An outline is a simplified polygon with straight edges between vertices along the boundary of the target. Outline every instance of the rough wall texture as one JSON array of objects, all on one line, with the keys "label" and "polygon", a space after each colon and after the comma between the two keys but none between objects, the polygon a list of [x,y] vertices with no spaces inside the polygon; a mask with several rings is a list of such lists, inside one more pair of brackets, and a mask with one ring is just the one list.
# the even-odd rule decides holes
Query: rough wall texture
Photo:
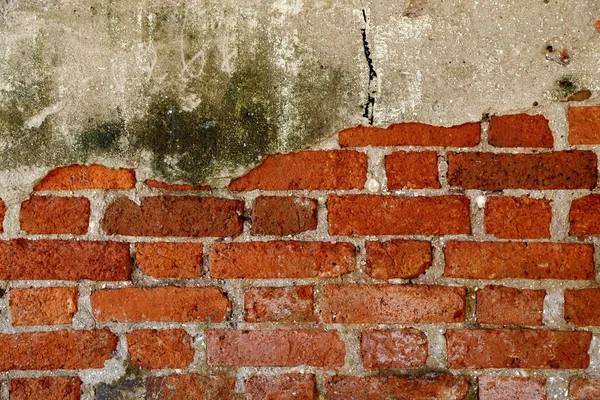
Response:
[{"label": "rough wall texture", "polygon": [[287,155],[272,156],[226,189],[175,185],[137,179],[135,170],[73,165],[55,170],[39,181],[29,200],[8,196],[0,210],[4,220],[0,243],[1,298],[0,303],[0,375],[3,399],[405,399],[574,399],[600,399],[600,331],[598,258],[600,226],[597,189],[600,146],[600,107],[589,104],[563,103],[545,109],[549,112],[498,116],[468,126],[440,128],[417,124],[398,124],[389,129],[359,128],[339,132],[339,143]]}]

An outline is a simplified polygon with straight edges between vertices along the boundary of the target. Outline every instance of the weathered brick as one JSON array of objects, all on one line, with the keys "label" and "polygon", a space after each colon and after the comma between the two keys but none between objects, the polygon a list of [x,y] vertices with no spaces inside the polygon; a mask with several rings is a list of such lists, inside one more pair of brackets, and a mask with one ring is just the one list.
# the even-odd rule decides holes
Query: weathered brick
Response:
[{"label": "weathered brick", "polygon": [[246,391],[246,398],[250,400],[313,400],[316,398],[315,387],[315,378],[313,374],[308,374],[298,373],[296,374],[288,374],[275,376],[265,375],[253,376],[245,383]]},{"label": "weathered brick", "polygon": [[1,235],[4,231],[3,227],[4,223],[5,214],[7,210],[7,208],[3,200],[1,198],[0,201],[0,233]]},{"label": "weathered brick", "polygon": [[596,378],[591,378],[587,379],[576,379],[572,381],[569,386],[569,390],[570,400],[591,400],[600,399],[600,379]]},{"label": "weathered brick", "polygon": [[34,196],[22,203],[20,215],[20,228],[30,234],[70,234],[81,235],[86,234],[88,230],[90,211],[90,202],[87,198],[81,197],[56,197]]},{"label": "weathered brick", "polygon": [[366,181],[367,167],[367,159],[366,154],[354,151],[335,150],[327,151],[308,151],[286,154],[279,154],[267,156],[262,163],[244,176],[234,180],[229,184],[229,189],[234,191],[265,190],[339,190],[362,189]]},{"label": "weathered brick", "polygon": [[257,279],[280,278],[302,278],[315,277],[326,278],[339,276],[355,270],[355,253],[354,246],[349,243],[282,241],[270,241],[268,242],[227,243],[216,243],[211,246],[209,265],[211,277],[228,279],[237,278]]},{"label": "weathered brick", "polygon": [[275,235],[279,236],[288,235],[292,235],[303,232],[317,229],[317,218],[318,202],[314,199],[298,197],[266,196],[262,196],[257,198],[254,202],[252,218],[252,233],[256,235]]},{"label": "weathered brick", "polygon": [[428,343],[426,335],[417,329],[409,328],[405,329],[378,330],[370,329],[362,332],[361,345],[361,351],[363,362],[363,366],[367,368],[410,368],[424,366],[427,360],[428,352]]},{"label": "weathered brick", "polygon": [[415,189],[432,188],[436,189],[441,187],[438,177],[437,153],[433,151],[413,152],[398,151],[389,155],[385,156],[385,166],[387,178],[387,185],[389,189],[404,189],[402,188]]},{"label": "weathered brick", "polygon": [[343,236],[354,235],[407,235],[411,234],[430,235],[467,234],[471,233],[470,222],[469,199],[464,196],[408,197],[365,195],[350,195],[344,196],[330,195],[328,199],[328,218],[330,234]]},{"label": "weathered brick", "polygon": [[107,281],[130,280],[131,264],[129,248],[129,244],[124,243],[93,241],[31,240],[18,239],[7,241],[0,241],[0,279],[5,280],[67,280],[71,281],[84,280]]},{"label": "weathered brick", "polygon": [[545,379],[541,378],[530,378],[502,376],[482,376],[478,378],[479,395],[478,400],[547,400],[546,396]]},{"label": "weathered brick", "polygon": [[478,145],[480,141],[480,123],[468,123],[456,126],[448,127],[434,126],[420,123],[408,122],[391,125],[388,129],[373,127],[367,127],[361,126],[342,130],[339,134],[339,142],[341,146],[350,147],[362,147],[370,145],[377,146],[430,146],[453,147],[472,147]]},{"label": "weathered brick", "polygon": [[450,241],[446,244],[445,257],[446,262],[445,271],[445,276],[455,278],[478,279],[503,279],[508,278],[543,279],[586,280],[592,278],[594,267],[593,254],[594,250],[593,245],[583,244],[541,243],[507,242],[462,242]]},{"label": "weathered brick", "polygon": [[211,186],[201,185],[177,184],[171,184],[164,182],[149,179],[144,182],[147,186],[151,188],[160,189],[166,191],[206,191],[211,190]]},{"label": "weathered brick", "polygon": [[245,321],[256,323],[265,322],[293,323],[304,322],[311,322],[315,321],[315,316],[313,312],[313,288],[310,286],[296,286],[292,287],[256,287],[246,290],[244,297]]},{"label": "weathered brick", "polygon": [[104,362],[111,358],[112,353],[116,348],[117,336],[105,329],[87,331],[79,330],[67,330],[47,332],[34,332],[11,334],[0,334],[0,348],[2,348],[2,357],[0,357],[0,371],[19,370],[87,369],[92,368],[104,368]]},{"label": "weathered brick", "polygon": [[511,189],[530,189],[537,190],[560,189],[591,189],[596,186],[597,176],[597,157],[593,152],[585,151],[562,151],[553,153],[531,154],[502,154],[475,152],[463,153],[448,153],[448,180],[450,185],[466,189],[496,190]]},{"label": "weathered brick", "polygon": [[127,334],[127,340],[130,357],[133,364],[141,368],[148,369],[177,368],[186,368],[194,360],[194,351],[192,347],[192,337],[182,329],[162,330],[153,330],[137,330]]},{"label": "weathered brick", "polygon": [[365,377],[343,376],[330,376],[326,382],[327,400],[379,400],[400,399],[423,400],[445,399],[462,400],[467,400],[468,381],[464,378],[447,375],[428,375],[415,377],[395,376],[371,376]]},{"label": "weathered brick", "polygon": [[155,288],[132,288],[99,290],[92,293],[91,300],[94,317],[100,322],[126,322],[149,321],[176,322],[200,322],[205,321],[220,322],[225,320],[231,303],[219,288],[213,287],[182,288],[178,287],[157,287]]},{"label": "weathered brick", "polygon": [[565,320],[578,326],[600,326],[600,309],[598,306],[598,302],[600,298],[600,288],[587,288],[583,289],[566,289],[564,293],[564,310]]},{"label": "weathered brick", "polygon": [[430,242],[405,240],[392,240],[384,242],[372,242],[370,241],[366,243],[366,272],[372,277],[376,279],[407,279],[416,278],[427,270],[432,264],[432,248]]},{"label": "weathered brick", "polygon": [[570,225],[570,235],[585,235],[600,234],[600,195],[596,194],[592,194],[572,201],[569,217]]},{"label": "weathered brick", "polygon": [[159,376],[149,378],[146,385],[147,389],[145,400],[188,400],[192,399],[205,400],[234,400],[235,396],[235,380],[231,377],[215,375],[207,376],[191,374],[189,375],[181,375]]},{"label": "weathered brick", "polygon": [[583,144],[587,144],[591,145],[596,144],[600,144],[600,106],[583,106],[579,107],[569,107],[568,111],[569,129],[569,143],[573,145]]},{"label": "weathered brick", "polygon": [[522,147],[553,148],[553,136],[547,119],[542,115],[513,114],[513,115],[492,116],[490,122],[488,134],[488,143],[496,147]]},{"label": "weathered brick", "polygon": [[465,329],[451,329],[446,332],[447,343],[448,363],[449,368],[454,369],[477,368],[561,368],[565,369],[586,368],[590,365],[588,351],[592,336],[591,332],[583,331],[565,331],[506,329],[471,330]]},{"label": "weathered brick", "polygon": [[57,168],[49,172],[34,188],[35,191],[50,191],[96,189],[134,189],[136,184],[135,171],[131,169],[115,169],[106,167],[101,165],[94,164],[89,166],[83,165],[74,165]]},{"label": "weathered brick", "polygon": [[477,322],[481,324],[512,325],[538,326],[542,326],[544,299],[546,294],[545,290],[518,289],[503,286],[487,286],[477,291]]},{"label": "weathered brick", "polygon": [[120,197],[111,204],[106,211],[102,224],[104,231],[110,235],[144,236],[215,237],[237,236],[243,232],[243,213],[244,205],[243,201],[220,198],[184,196],[157,196],[142,198],[140,207],[127,197]]},{"label": "weathered brick", "polygon": [[10,289],[10,304],[12,321],[13,325],[44,325],[71,324],[73,316],[77,310],[77,287],[58,287],[54,288]]},{"label": "weathered brick", "polygon": [[62,400],[80,400],[80,391],[81,381],[79,377],[42,377],[40,378],[16,378],[11,380],[9,388],[10,396],[10,400],[33,400],[38,399],[51,400],[55,399]]},{"label": "weathered brick", "polygon": [[550,226],[552,218],[552,208],[549,200],[543,200],[533,199],[526,197],[510,197],[492,196],[487,198],[484,217],[485,233],[494,235],[499,238],[515,238],[519,239],[546,238],[550,238]]},{"label": "weathered brick", "polygon": [[466,292],[464,287],[421,285],[329,285],[324,287],[322,311],[324,323],[344,323],[349,324],[372,323],[449,323],[465,321],[465,300]]},{"label": "weathered brick", "polygon": [[170,243],[160,242],[158,243],[137,243],[135,246],[137,263],[144,274],[157,278],[198,278],[202,276],[203,247],[202,243]]},{"label": "weathered brick", "polygon": [[235,331],[211,330],[207,332],[207,361],[209,365],[232,366],[291,366],[306,365],[320,367],[339,367],[344,364],[345,346],[343,342],[335,331],[307,330]]}]

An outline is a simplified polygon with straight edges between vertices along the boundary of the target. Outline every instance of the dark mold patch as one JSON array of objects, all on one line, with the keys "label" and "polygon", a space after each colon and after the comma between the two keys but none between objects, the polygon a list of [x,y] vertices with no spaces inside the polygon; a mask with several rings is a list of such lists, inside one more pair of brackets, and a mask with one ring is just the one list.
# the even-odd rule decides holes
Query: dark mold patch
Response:
[{"label": "dark mold patch", "polygon": [[111,121],[102,124],[97,127],[84,132],[78,137],[78,146],[82,152],[86,154],[93,151],[106,152],[111,152],[118,146],[118,140],[121,136],[124,130],[124,121]]},{"label": "dark mold patch", "polygon": [[556,82],[556,86],[554,92],[554,99],[558,101],[567,98],[571,95],[575,93],[579,90],[579,86],[573,77],[569,76],[565,76]]}]

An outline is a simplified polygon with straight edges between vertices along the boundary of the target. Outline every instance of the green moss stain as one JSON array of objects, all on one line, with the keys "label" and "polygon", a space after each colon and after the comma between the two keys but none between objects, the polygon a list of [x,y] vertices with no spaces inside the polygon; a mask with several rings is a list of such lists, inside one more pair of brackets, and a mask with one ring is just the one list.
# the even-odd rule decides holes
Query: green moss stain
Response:
[{"label": "green moss stain", "polygon": [[118,145],[118,141],[125,129],[123,121],[109,121],[82,133],[78,137],[77,142],[79,148],[83,153],[96,152],[110,152],[116,149]]}]

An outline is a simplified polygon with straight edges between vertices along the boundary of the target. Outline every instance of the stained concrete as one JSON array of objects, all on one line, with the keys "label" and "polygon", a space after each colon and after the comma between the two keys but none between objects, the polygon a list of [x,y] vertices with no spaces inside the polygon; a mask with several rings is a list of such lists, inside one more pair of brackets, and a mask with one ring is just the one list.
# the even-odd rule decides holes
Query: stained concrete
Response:
[{"label": "stained concrete", "polygon": [[600,2],[593,0],[560,1],[556,0],[390,0],[370,1],[348,0],[207,0],[0,0],[0,173],[28,168],[45,169],[64,164],[100,162],[109,165],[139,167],[158,179],[176,182],[223,184],[259,162],[267,154],[301,149],[331,136],[343,128],[360,124],[384,126],[409,120],[447,126],[481,119],[483,114],[508,112],[557,102],[584,88],[595,93],[600,89],[600,34],[593,25],[600,16]]}]

